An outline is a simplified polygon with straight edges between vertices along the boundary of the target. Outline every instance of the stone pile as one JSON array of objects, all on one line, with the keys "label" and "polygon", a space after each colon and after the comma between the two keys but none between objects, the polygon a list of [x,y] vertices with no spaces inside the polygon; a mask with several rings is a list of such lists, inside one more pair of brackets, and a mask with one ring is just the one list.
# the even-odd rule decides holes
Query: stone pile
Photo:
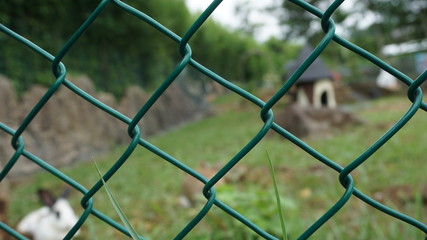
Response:
[{"label": "stone pile", "polygon": [[[91,104],[64,86],[61,86],[30,124],[23,134],[25,149],[46,161],[53,166],[61,166],[84,160],[89,160],[96,155],[110,150],[119,144],[127,144],[130,140],[127,130],[127,125]],[[174,83],[153,106],[139,124],[142,136],[145,137],[165,131],[184,123],[201,117],[207,112],[206,105],[196,102],[184,93],[178,84]],[[4,77],[0,75],[0,121],[16,130],[31,110],[46,92],[47,88],[39,86],[34,86],[17,99],[11,83]],[[69,78],[75,85],[104,103],[132,119],[138,111],[147,101],[150,96],[139,87],[130,87],[125,93],[121,100],[117,101],[111,94],[97,92],[90,79],[84,76]],[[14,152],[11,144],[11,136],[0,130],[0,162],[4,165],[10,158]],[[10,175],[17,176],[29,173],[40,168],[23,157],[12,170]]]}]

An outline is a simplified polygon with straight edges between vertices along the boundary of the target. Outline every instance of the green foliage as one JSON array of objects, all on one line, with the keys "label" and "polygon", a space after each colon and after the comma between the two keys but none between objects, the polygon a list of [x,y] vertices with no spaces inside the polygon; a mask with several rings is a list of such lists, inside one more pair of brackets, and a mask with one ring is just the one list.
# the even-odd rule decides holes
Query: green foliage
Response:
[{"label": "green foliage", "polygon": [[[228,204],[258,226],[274,236],[283,236],[283,230],[279,224],[280,220],[278,215],[277,204],[272,196],[275,194],[273,190],[268,188],[264,188],[257,186],[246,184],[248,186],[236,185],[224,185],[217,188],[219,198],[224,202]],[[259,236],[254,232],[250,230],[244,225],[223,212],[215,208],[206,219],[209,228],[214,229],[222,229],[222,231],[214,231],[209,235],[210,239],[234,239],[238,240],[255,239],[259,239]],[[287,197],[289,198],[281,198],[285,201],[280,202],[281,208],[289,209],[290,216],[296,217],[296,204],[295,199]],[[197,238],[200,239],[207,239],[205,238]],[[266,177],[269,177],[267,173]]]},{"label": "green foliage", "polygon": [[[382,0],[364,0],[360,1],[351,1],[352,6],[341,6],[333,13],[332,17],[337,26],[339,26],[344,30],[339,32],[340,36],[351,38],[352,41],[375,54],[380,54],[382,47],[388,44],[392,44],[410,42],[419,42],[427,39],[427,6],[426,1],[420,0],[394,0],[390,1]],[[288,39],[304,38],[313,44],[318,43],[324,34],[320,24],[320,19],[291,2],[282,0],[282,8],[275,8],[271,11],[277,12],[284,27],[284,37]],[[309,2],[312,5],[323,11],[334,1],[330,0],[314,0]],[[364,21],[358,21],[358,19],[364,19]]]},{"label": "green foliage", "polygon": [[264,46],[263,46],[268,53],[269,61],[271,62],[270,67],[270,71],[279,75],[279,76],[283,76],[286,72],[287,69],[285,67],[286,63],[293,61],[297,56],[301,48],[300,44],[292,43],[288,43],[282,40],[275,38],[271,38],[265,42]]},{"label": "green foliage", "polygon": [[[149,25],[110,3],[63,60],[68,70],[76,74],[86,74],[92,79],[98,89],[110,92],[119,98],[127,86],[138,85],[146,88],[158,86],[159,82],[163,81],[181,59],[177,43],[158,32]],[[231,30],[209,19],[190,41],[194,59],[229,80],[244,82],[261,82],[267,73],[281,69],[274,66],[269,56],[272,52],[261,44],[256,42],[247,35]],[[16,0],[8,1],[0,0],[0,22],[11,29],[27,38],[54,55],[58,53],[67,40],[85,20],[96,6],[97,2],[80,0],[72,1],[64,1],[42,0],[37,2]],[[0,33],[0,73],[6,75],[12,79],[19,93],[27,89],[34,83],[48,85],[55,80],[50,73],[50,63],[13,40]],[[183,0],[160,0],[158,1],[125,1],[130,5],[142,11],[179,35],[183,35],[197,17],[189,12]],[[200,72],[189,76],[196,79],[200,78]]]},{"label": "green foliage", "polygon": [[[395,0],[389,1],[379,0],[366,0],[354,2],[358,5],[359,12],[355,12],[362,15],[364,10],[366,16],[367,13],[377,16],[374,23],[366,29],[372,34],[369,35],[369,40],[376,39],[380,44],[401,43],[412,41],[416,41],[425,40],[427,37],[427,3],[423,0]],[[354,34],[354,38],[360,33],[356,30]]]}]

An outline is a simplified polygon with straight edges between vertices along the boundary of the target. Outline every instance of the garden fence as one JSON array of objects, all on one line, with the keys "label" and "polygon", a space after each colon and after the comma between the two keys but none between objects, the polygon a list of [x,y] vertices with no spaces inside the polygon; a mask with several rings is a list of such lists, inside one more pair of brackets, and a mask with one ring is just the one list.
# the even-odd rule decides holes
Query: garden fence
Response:
[{"label": "garden fence", "polygon": [[[335,25],[331,17],[343,1],[336,0],[324,12],[306,2],[299,0],[289,0],[293,3],[303,8],[318,18],[324,33],[324,37],[305,61],[291,76],[277,92],[266,102],[228,81],[196,61],[192,57],[192,51],[189,41],[220,4],[222,0],[215,0],[206,8],[183,36],[179,36],[140,10],[134,8],[119,0],[102,0],[85,21],[66,43],[55,57],[12,30],[1,24],[0,29],[3,33],[19,42],[52,62],[52,71],[56,79],[43,96],[29,113],[16,130],[0,121],[0,129],[12,136],[11,147],[16,150],[0,173],[0,180],[4,179],[18,160],[24,157],[35,163],[47,173],[54,175],[62,181],[83,194],[81,205],[84,210],[77,223],[64,239],[70,239],[83,226],[90,215],[95,216],[125,234],[129,236],[128,232],[124,227],[95,208],[93,197],[103,186],[101,181],[97,181],[91,188],[87,189],[77,182],[30,152],[26,150],[23,135],[30,123],[58,89],[65,87],[72,91],[101,110],[118,119],[128,125],[127,131],[131,141],[124,152],[116,162],[105,174],[103,178],[107,181],[118,171],[137,147],[142,147],[152,152],[205,184],[203,193],[207,200],[204,206],[188,224],[176,235],[175,239],[183,239],[206,215],[214,205],[239,221],[264,239],[278,239],[256,225],[217,198],[214,186],[228,172],[250,151],[264,138],[269,130],[273,130],[297,146],[305,151],[315,159],[339,173],[339,181],[345,191],[329,210],[310,226],[298,239],[307,239],[320,228],[330,219],[353,197],[357,198],[382,212],[402,221],[427,234],[427,226],[421,222],[394,210],[376,201],[356,188],[351,175],[352,171],[364,163],[409,121],[419,109],[426,111],[427,105],[423,102],[423,97],[420,85],[427,79],[427,70],[414,80],[392,67],[382,60],[358,46],[348,41],[335,33]],[[272,108],[288,91],[313,62],[331,42],[335,42],[348,50],[357,54],[394,76],[408,86],[407,97],[413,104],[398,122],[356,159],[344,167],[329,159],[275,123]],[[264,122],[263,126],[255,136],[234,156],[211,179],[207,179],[193,169],[168,154],[141,137],[141,131],[137,125],[153,105],[183,70],[188,65],[248,101],[260,108],[260,121]],[[166,37],[174,40],[182,58],[176,67],[134,116],[130,118],[106,105],[77,87],[71,82],[66,79],[66,69],[61,60],[69,53],[71,48],[79,39],[97,18],[107,5],[112,5],[125,11],[150,25]],[[9,226],[1,222],[0,228],[18,239],[26,239]],[[139,238],[145,239],[143,235]]]}]

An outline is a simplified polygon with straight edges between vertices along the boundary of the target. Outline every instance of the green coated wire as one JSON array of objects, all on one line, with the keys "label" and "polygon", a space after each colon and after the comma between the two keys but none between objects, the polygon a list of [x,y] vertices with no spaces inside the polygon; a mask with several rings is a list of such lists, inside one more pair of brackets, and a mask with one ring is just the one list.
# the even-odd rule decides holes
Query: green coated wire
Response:
[{"label": "green coated wire", "polygon": [[[419,109],[427,111],[427,104],[423,102],[423,96],[420,86],[427,80],[427,70],[414,80],[367,51],[343,38],[335,33],[335,26],[332,16],[344,1],[336,0],[323,12],[305,1],[299,0],[288,0],[320,19],[320,24],[325,34],[323,38],[309,56],[274,95],[266,102],[230,82],[196,61],[192,58],[191,39],[194,35],[222,2],[222,0],[214,0],[187,30],[182,38],[143,12],[119,0],[102,0],[83,23],[64,44],[55,57],[0,23],[0,31],[19,42],[52,63],[52,72],[55,79],[47,91],[31,110],[16,130],[0,122],[0,130],[12,136],[11,145],[16,151],[0,172],[0,182],[4,179],[17,162],[24,158],[33,162],[43,169],[82,193],[81,205],[84,210],[78,221],[64,239],[71,239],[78,230],[82,227],[89,216],[94,216],[126,235],[130,236],[126,228],[93,207],[94,203],[93,196],[102,188],[102,180],[96,181],[90,189],[86,189],[74,180],[25,149],[25,142],[22,135],[39,112],[45,105],[56,91],[63,86],[106,113],[128,125],[127,131],[131,141],[122,154],[102,177],[106,182],[124,165],[136,148],[140,146],[152,152],[163,159],[204,184],[203,193],[207,200],[205,204],[188,224],[184,226],[174,239],[184,239],[200,222],[214,205],[245,225],[262,238],[272,240],[279,239],[265,231],[238,212],[217,198],[215,186],[229,171],[263,140],[269,130],[273,130],[303,150],[316,159],[339,173],[338,180],[343,187],[343,195],[325,213],[300,235],[297,239],[307,239],[311,236],[339,211],[343,208],[353,195],[367,204],[384,213],[415,227],[427,235],[427,226],[419,221],[377,202],[356,188],[351,173],[361,165],[367,163],[373,154],[391,139],[399,130],[405,126]],[[408,86],[407,97],[413,103],[408,110],[389,130],[358,157],[345,167],[341,166],[312,148],[306,143],[275,123],[272,109],[285,95],[307,69],[322,53],[332,41],[364,58],[368,61],[391,74]],[[138,125],[150,109],[171,85],[182,71],[189,66],[193,68],[224,87],[260,108],[260,117],[264,124],[248,143],[221,168],[211,179],[207,179],[202,175],[182,162],[141,137]],[[177,51],[181,54],[182,58],[164,81],[142,106],[134,116],[130,118],[98,100],[82,90],[66,79],[66,66],[60,61],[71,51],[73,46],[109,4],[128,13],[144,22],[177,43]],[[27,239],[5,223],[0,222],[0,227],[12,236],[18,239]]]}]

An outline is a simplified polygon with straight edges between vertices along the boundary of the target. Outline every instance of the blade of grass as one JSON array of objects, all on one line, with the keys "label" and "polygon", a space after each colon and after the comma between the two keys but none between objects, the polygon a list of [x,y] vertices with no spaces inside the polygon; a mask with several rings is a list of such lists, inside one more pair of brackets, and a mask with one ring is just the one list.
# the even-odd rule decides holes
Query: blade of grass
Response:
[{"label": "blade of grass", "polygon": [[129,222],[124,213],[120,207],[118,203],[115,199],[107,184],[104,180],[97,164],[95,160],[93,158],[94,164],[95,162],[95,167],[106,191],[115,210],[119,216],[121,220],[131,236],[133,240],[140,240],[139,236],[136,232],[135,230]]},{"label": "blade of grass", "polygon": [[270,173],[272,177],[275,193],[277,207],[280,220],[283,237],[284,240],[287,240],[287,233],[286,231],[284,217],[282,211],[280,197],[278,190],[277,183],[274,172],[274,168],[272,162],[272,161],[267,151],[267,156],[269,164]]}]

